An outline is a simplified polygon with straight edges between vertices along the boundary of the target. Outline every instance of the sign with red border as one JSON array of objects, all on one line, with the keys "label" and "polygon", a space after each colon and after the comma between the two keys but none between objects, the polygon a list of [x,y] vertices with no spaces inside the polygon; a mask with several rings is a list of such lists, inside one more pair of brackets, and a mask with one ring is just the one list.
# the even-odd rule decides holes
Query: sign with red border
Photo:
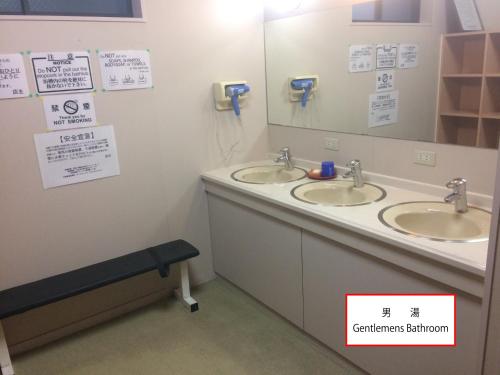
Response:
[{"label": "sign with red border", "polygon": [[456,294],[423,294],[345,294],[345,346],[456,346]]}]

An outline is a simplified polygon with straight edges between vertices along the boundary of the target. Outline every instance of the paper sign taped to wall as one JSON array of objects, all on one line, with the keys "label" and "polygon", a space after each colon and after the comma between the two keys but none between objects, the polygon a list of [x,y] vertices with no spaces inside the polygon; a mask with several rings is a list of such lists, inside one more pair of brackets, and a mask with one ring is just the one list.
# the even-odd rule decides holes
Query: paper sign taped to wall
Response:
[{"label": "paper sign taped to wall", "polygon": [[89,53],[86,51],[79,51],[75,52],[54,52],[32,53],[30,57],[32,62],[38,94],[45,94],[71,92],[77,92],[92,91],[94,88],[91,71]]},{"label": "paper sign taped to wall", "polygon": [[112,125],[97,127],[53,132],[34,135],[34,139],[43,183],[45,189],[119,175],[120,171],[115,140],[114,129]]},{"label": "paper sign taped to wall", "polygon": [[399,100],[399,91],[396,90],[391,92],[372,94],[369,98],[369,127],[374,127],[392,124],[398,122]]},{"label": "paper sign taped to wall", "polygon": [[376,69],[392,69],[396,68],[397,57],[398,53],[398,44],[380,44],[376,46]]},{"label": "paper sign taped to wall", "polygon": [[373,45],[351,45],[349,49],[349,72],[354,73],[372,71],[373,69]]},{"label": "paper sign taped to wall", "polygon": [[99,51],[99,57],[103,86],[105,90],[121,90],[151,88],[153,85],[149,50],[123,50],[121,51]]},{"label": "paper sign taped to wall", "polygon": [[377,92],[388,91],[392,91],[395,87],[395,71],[393,70],[382,70],[376,72],[376,90]]},{"label": "paper sign taped to wall", "polygon": [[418,44],[400,44],[399,46],[398,63],[398,67],[402,69],[414,68],[418,66]]},{"label": "paper sign taped to wall", "polygon": [[0,99],[19,98],[26,97],[30,95],[23,58],[22,54],[19,53],[15,54],[0,54]]},{"label": "paper sign taped to wall", "polygon": [[60,95],[48,96],[43,99],[43,102],[47,124],[49,130],[62,130],[96,126],[96,118],[94,106],[93,93],[85,93],[83,94]]}]

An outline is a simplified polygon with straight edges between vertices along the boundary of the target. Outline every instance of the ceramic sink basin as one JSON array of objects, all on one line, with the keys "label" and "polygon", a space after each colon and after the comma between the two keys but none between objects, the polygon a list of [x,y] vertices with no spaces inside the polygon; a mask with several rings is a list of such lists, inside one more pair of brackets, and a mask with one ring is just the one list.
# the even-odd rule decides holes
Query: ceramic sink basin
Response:
[{"label": "ceramic sink basin", "polygon": [[479,242],[488,240],[490,227],[491,213],[485,210],[469,206],[469,210],[465,213],[456,213],[455,208],[453,204],[438,202],[407,202],[388,207],[379,212],[379,219],[382,223],[398,232],[419,237],[424,237],[432,240],[452,242]]},{"label": "ceramic sink basin", "polygon": [[268,166],[258,166],[245,168],[234,172],[231,176],[233,179],[240,182],[256,184],[264,184],[285,183],[298,180],[304,178],[307,173],[305,170],[296,167],[291,170],[286,170],[283,166],[277,165],[270,165]]},{"label": "ceramic sink basin", "polygon": [[366,183],[360,188],[356,188],[351,180],[335,180],[331,181],[326,181],[312,182],[300,185],[293,189],[291,193],[293,197],[301,201],[312,204],[317,204],[331,206],[352,206],[363,205],[382,200],[386,196],[386,192],[381,188],[371,184]]}]

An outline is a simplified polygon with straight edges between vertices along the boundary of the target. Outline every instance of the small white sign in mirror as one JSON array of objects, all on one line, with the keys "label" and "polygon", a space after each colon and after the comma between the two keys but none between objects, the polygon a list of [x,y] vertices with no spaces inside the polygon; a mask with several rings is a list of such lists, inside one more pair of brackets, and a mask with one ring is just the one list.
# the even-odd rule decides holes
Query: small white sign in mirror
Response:
[{"label": "small white sign in mirror", "polygon": [[364,45],[351,45],[349,49],[349,72],[353,73],[373,71],[373,45],[367,44]]},{"label": "small white sign in mirror", "polygon": [[369,98],[369,127],[374,127],[398,123],[399,101],[399,91],[395,91],[373,94]]},{"label": "small white sign in mirror", "polygon": [[396,68],[397,57],[398,53],[398,44],[380,44],[376,46],[376,70],[383,69],[392,69]]},{"label": "small white sign in mirror", "polygon": [[418,65],[418,52],[419,48],[418,44],[400,44],[399,48],[398,61],[398,67],[402,69],[416,68]]},{"label": "small white sign in mirror", "polygon": [[376,91],[379,92],[388,91],[392,91],[395,87],[395,71],[393,70],[382,70],[376,72]]}]

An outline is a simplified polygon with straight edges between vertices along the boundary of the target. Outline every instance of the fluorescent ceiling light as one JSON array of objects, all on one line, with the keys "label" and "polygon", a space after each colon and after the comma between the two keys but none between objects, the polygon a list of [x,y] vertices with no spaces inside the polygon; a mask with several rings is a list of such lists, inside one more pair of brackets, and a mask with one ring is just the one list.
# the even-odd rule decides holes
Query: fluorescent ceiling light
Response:
[{"label": "fluorescent ceiling light", "polygon": [[256,16],[262,12],[262,1],[250,0],[216,0],[216,4],[215,9],[218,20],[225,26],[235,27],[239,27],[248,22],[255,19]]},{"label": "fluorescent ceiling light", "polygon": [[280,12],[287,12],[299,9],[303,2],[303,0],[266,0],[265,2],[266,6],[267,6],[275,11]]}]

